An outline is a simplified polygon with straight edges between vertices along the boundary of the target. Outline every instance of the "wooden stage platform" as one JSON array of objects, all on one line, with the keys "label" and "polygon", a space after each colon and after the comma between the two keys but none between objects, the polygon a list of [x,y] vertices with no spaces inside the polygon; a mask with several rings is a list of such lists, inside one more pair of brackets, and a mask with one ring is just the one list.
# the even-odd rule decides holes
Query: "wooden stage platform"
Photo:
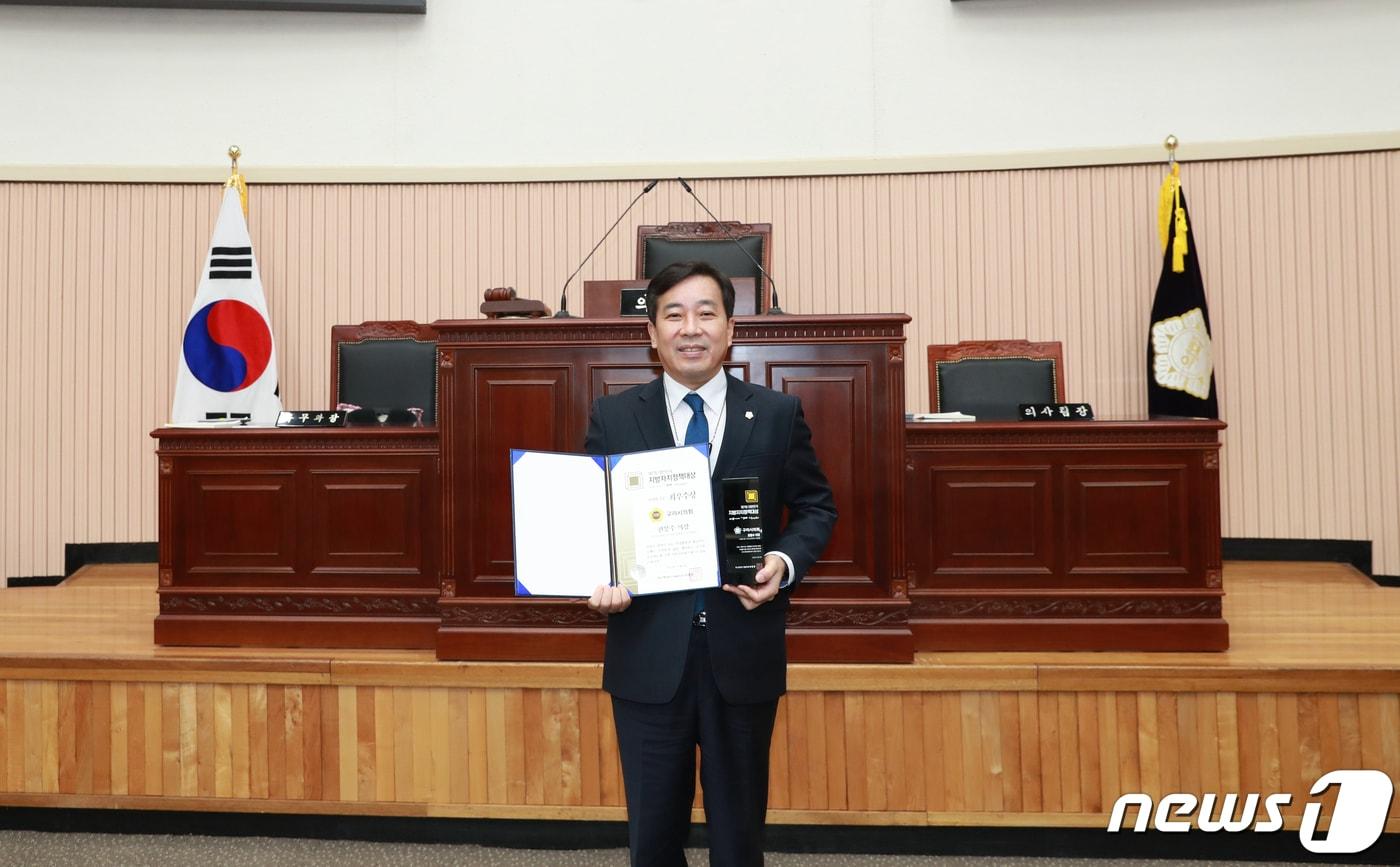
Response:
[{"label": "wooden stage platform", "polygon": [[[159,648],[151,644],[157,577],[153,566],[89,567],[58,587],[0,590],[0,805],[409,816],[622,820],[623,798],[609,707],[596,664],[438,662],[429,651],[340,651]],[[1292,792],[1294,826],[1312,781],[1331,768],[1382,769],[1400,782],[1400,590],[1379,587],[1346,566],[1328,564],[1228,563],[1225,572],[1225,616],[1232,625],[1232,649],[1223,653],[1040,653],[920,654],[913,665],[794,665],[775,731],[769,820],[776,823],[819,824],[1103,827],[1116,796],[1124,792]],[[1400,833],[1399,797],[1386,830]]]}]

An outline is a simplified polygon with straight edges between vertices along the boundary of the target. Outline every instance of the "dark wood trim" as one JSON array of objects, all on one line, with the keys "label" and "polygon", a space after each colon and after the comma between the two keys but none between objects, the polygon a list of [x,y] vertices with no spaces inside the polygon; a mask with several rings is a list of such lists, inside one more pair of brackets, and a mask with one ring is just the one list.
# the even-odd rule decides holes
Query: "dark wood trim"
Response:
[{"label": "dark wood trim", "polygon": [[[534,627],[527,630],[515,627],[472,627],[450,626],[445,623],[436,634],[437,657],[444,660],[501,661],[505,662],[542,659],[560,662],[597,662],[603,658],[606,630],[602,627]],[[443,604],[444,613],[449,607]]]},{"label": "dark wood trim", "polygon": [[[462,346],[558,347],[582,343],[647,346],[646,320],[575,318],[565,319],[527,320],[440,320],[431,324],[439,334],[440,350],[451,344]],[[733,345],[766,344],[839,344],[904,342],[904,326],[911,320],[906,314],[858,314],[837,316],[788,314],[781,317],[762,316],[737,317]]]},{"label": "dark wood trim", "polygon": [[1006,421],[951,424],[907,422],[905,427],[908,446],[915,447],[1048,446],[1141,448],[1167,446],[1218,446],[1218,432],[1225,429],[1225,423],[1217,420],[1183,420],[1166,423],[1138,420],[1110,421],[1057,421],[1035,422]]},{"label": "dark wood trim", "polygon": [[332,648],[429,649],[434,646],[439,622],[436,616],[414,617],[292,617],[184,615],[159,614],[154,622],[154,642],[160,645]]}]

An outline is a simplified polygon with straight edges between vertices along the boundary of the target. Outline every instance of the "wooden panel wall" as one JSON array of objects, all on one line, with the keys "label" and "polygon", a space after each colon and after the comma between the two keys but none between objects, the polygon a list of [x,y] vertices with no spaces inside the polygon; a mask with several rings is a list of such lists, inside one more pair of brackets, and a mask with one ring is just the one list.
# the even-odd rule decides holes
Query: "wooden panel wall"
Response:
[{"label": "wooden panel wall", "polygon": [[[1391,290],[1400,265],[1400,151],[1197,163],[1183,167],[1217,336],[1217,370],[1226,421],[1223,486],[1225,536],[1374,539],[1376,572],[1400,575],[1400,360],[1393,335],[1400,332],[1400,307]],[[1092,401],[1101,417],[1144,411],[1146,320],[1160,265],[1154,224],[1161,165],[1066,169],[701,181],[695,188],[720,216],[775,224],[775,272],[786,310],[821,313],[905,311],[911,314],[908,408],[926,408],[927,383],[920,346],[963,339],[1017,337],[1065,341],[1069,399]],[[148,431],[168,418],[181,328],[194,292],[220,190],[211,185],[0,183],[1,406],[0,576],[58,573],[65,542],[148,541],[156,537],[154,463]],[[375,319],[474,316],[484,287],[509,284],[554,306],[565,277],[638,189],[639,182],[394,185],[256,185],[251,189],[251,224],[279,347],[284,400],[294,407],[321,406],[327,398],[329,326]],[[636,225],[704,216],[676,184],[666,182],[644,199],[580,277],[631,276]]]},{"label": "wooden panel wall", "polygon": [[[621,819],[624,802],[609,700],[595,690],[79,680],[11,680],[0,683],[0,803],[115,804],[184,808]],[[1119,793],[1289,792],[1295,796],[1285,815],[1300,816],[1310,786],[1325,770],[1370,767],[1400,778],[1400,696],[1394,693],[914,691],[847,692],[795,691],[780,706],[772,755],[770,803],[776,821],[1062,825],[1103,823]],[[1399,799],[1392,807],[1390,829],[1400,828]]]}]

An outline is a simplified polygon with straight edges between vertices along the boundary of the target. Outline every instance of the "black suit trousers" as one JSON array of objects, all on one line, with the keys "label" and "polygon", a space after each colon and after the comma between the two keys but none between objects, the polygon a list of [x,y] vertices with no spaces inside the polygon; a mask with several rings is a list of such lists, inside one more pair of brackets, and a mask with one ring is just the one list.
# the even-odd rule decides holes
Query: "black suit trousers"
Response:
[{"label": "black suit trousers", "polygon": [[627,801],[631,863],[636,867],[674,867],[686,864],[683,848],[688,834],[695,779],[695,746],[700,745],[700,770],[712,865],[719,867],[748,867],[763,864],[763,838],[766,813],[770,746],[778,699],[749,704],[726,703],[714,679],[706,628],[692,627],[683,676],[675,697],[670,702],[655,704],[612,698]]}]

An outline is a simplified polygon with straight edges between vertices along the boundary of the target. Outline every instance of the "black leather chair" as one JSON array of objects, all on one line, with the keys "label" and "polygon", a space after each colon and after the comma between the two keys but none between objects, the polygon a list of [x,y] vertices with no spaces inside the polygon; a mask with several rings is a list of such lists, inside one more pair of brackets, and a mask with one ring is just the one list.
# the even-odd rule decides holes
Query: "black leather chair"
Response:
[{"label": "black leather chair", "polygon": [[333,326],[331,335],[332,349],[331,404],[347,403],[380,410],[422,407],[424,425],[435,425],[438,387],[437,334],[431,327],[410,321],[385,321]]},{"label": "black leather chair", "polygon": [[750,257],[771,273],[771,249],[772,225],[767,223],[748,224],[733,222],[673,222],[664,226],[646,225],[638,226],[637,261],[637,279],[650,279],[666,267],[677,262],[698,260],[707,262],[731,278],[753,277],[759,297],[754,308],[761,312],[766,309],[767,282]]},{"label": "black leather chair", "polygon": [[1010,420],[1018,418],[1020,404],[1064,402],[1063,350],[1059,342],[1003,341],[966,341],[952,345],[930,345],[928,349],[930,404],[935,412],[962,412],[975,416],[979,420]]}]

